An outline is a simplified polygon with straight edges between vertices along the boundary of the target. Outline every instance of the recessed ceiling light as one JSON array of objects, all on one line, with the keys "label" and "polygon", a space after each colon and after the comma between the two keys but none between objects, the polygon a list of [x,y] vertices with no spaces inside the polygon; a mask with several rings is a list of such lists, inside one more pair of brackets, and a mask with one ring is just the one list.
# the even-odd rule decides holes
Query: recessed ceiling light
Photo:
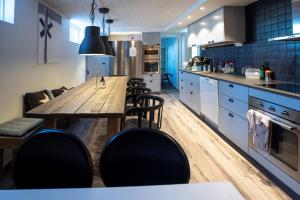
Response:
[{"label": "recessed ceiling light", "polygon": [[215,20],[220,19],[220,16],[216,15],[212,17],[214,18],[212,19],[217,19]]},{"label": "recessed ceiling light", "polygon": [[201,8],[200,6],[200,10],[204,10],[206,8],[202,6]]},{"label": "recessed ceiling light", "polygon": [[187,19],[191,19],[193,17],[189,16],[188,15]]},{"label": "recessed ceiling light", "polygon": [[179,21],[178,25],[182,25],[181,21],[180,23]]}]

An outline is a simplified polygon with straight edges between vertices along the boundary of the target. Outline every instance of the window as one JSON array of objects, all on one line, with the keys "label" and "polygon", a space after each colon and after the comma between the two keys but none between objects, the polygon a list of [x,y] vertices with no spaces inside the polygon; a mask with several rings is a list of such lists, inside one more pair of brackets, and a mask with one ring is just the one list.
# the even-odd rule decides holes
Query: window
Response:
[{"label": "window", "polygon": [[0,20],[13,24],[14,24],[14,16],[15,4],[15,0],[0,0]]},{"label": "window", "polygon": [[82,29],[74,24],[75,23],[70,22],[70,36],[69,40],[72,42],[80,44],[83,39],[83,36]]}]

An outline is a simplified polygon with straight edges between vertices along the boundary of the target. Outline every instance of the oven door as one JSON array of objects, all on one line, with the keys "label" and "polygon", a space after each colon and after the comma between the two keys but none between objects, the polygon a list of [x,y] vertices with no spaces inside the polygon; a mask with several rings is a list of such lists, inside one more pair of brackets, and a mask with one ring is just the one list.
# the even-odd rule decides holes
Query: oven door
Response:
[{"label": "oven door", "polygon": [[143,70],[144,74],[153,73],[159,73],[160,71],[160,61],[158,60],[145,60],[144,63]]},{"label": "oven door", "polygon": [[249,134],[249,144],[251,148],[252,148],[267,159],[274,164],[279,168],[298,182],[300,183],[300,173],[299,169],[300,163],[299,157],[300,147],[300,127],[299,125],[286,120],[274,115],[258,109],[253,109],[271,118],[270,129],[271,139],[270,144],[270,148],[269,152],[262,151],[254,146],[252,138]]},{"label": "oven door", "polygon": [[159,48],[147,48],[143,50],[144,59],[147,60],[159,60],[160,58],[160,53]]}]

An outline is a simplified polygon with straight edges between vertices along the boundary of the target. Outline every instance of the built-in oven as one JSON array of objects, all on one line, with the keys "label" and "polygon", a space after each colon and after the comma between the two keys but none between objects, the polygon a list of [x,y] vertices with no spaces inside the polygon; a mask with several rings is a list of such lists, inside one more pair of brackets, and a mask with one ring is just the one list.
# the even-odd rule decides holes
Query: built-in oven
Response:
[{"label": "built-in oven", "polygon": [[144,45],[143,48],[143,59],[146,60],[160,60],[160,45]]},{"label": "built-in oven", "polygon": [[300,183],[300,172],[299,168],[300,164],[300,112],[289,108],[266,101],[253,97],[249,97],[249,108],[258,112],[266,116],[269,120],[269,150],[265,151],[259,148],[257,148],[253,141],[253,137],[249,133],[249,146],[257,152],[275,165],[298,182]]},{"label": "built-in oven", "polygon": [[143,68],[143,72],[144,74],[155,73],[160,73],[160,60],[144,60]]}]

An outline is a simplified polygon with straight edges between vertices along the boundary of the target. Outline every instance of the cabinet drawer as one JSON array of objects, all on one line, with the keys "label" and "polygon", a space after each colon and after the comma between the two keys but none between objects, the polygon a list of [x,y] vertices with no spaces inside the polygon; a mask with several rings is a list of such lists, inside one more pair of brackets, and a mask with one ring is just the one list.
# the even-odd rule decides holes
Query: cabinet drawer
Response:
[{"label": "cabinet drawer", "polygon": [[200,115],[201,108],[199,107],[201,107],[200,102],[200,94],[201,93],[197,92],[191,90],[188,90],[188,101],[187,105],[196,113]]},{"label": "cabinet drawer", "polygon": [[245,119],[246,119],[246,115],[248,111],[248,104],[245,103],[241,101],[231,97],[227,96],[228,95],[219,94],[219,103],[222,107],[227,109],[227,110],[231,111],[236,114]]},{"label": "cabinet drawer", "polygon": [[145,74],[147,75],[143,75],[143,77],[146,82],[150,80],[160,80],[161,79],[161,75],[159,74]]},{"label": "cabinet drawer", "polygon": [[248,87],[237,85],[239,84],[234,84],[229,82],[221,81],[220,80],[219,88],[220,86],[219,92],[226,95],[234,98],[244,102],[247,103],[248,103]]},{"label": "cabinet drawer", "polygon": [[179,89],[180,93],[180,97],[179,95],[181,101],[185,104],[188,104],[188,98],[189,94],[188,96],[188,91],[185,86],[181,86]]},{"label": "cabinet drawer", "polygon": [[147,79],[149,80],[145,80],[146,86],[147,87],[151,89],[153,93],[154,92],[160,92],[161,90],[161,85],[160,80],[154,79]]},{"label": "cabinet drawer", "polygon": [[193,83],[199,85],[199,81],[200,83],[199,79],[199,75],[188,73],[186,73],[184,77],[185,82],[189,84],[189,83]]},{"label": "cabinet drawer", "polygon": [[219,131],[223,134],[234,143],[246,152],[248,152],[248,121],[231,112],[226,109],[219,107]]}]

